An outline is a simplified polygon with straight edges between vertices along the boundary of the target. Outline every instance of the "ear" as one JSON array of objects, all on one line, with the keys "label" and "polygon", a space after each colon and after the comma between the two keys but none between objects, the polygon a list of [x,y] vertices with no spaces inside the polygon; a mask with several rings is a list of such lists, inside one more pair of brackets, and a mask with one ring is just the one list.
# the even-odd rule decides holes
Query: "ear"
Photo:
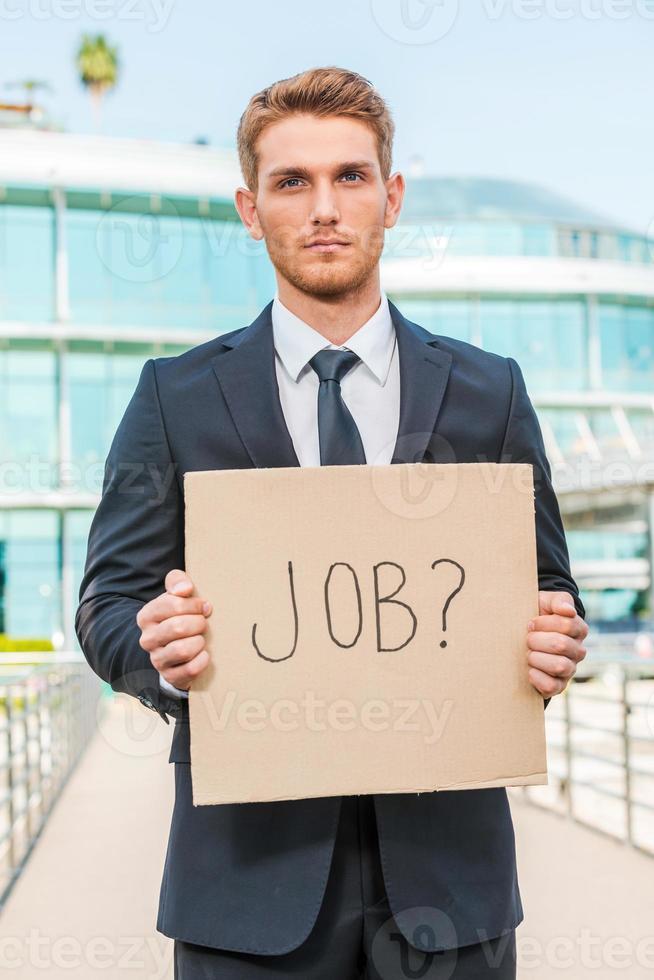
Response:
[{"label": "ear", "polygon": [[394,226],[398,219],[402,206],[405,189],[405,183],[403,175],[398,171],[389,177],[385,184],[387,195],[387,200],[384,221],[384,227],[389,228]]},{"label": "ear", "polygon": [[245,226],[252,238],[258,241],[264,237],[262,228],[259,222],[256,206],[256,200],[254,192],[245,187],[238,187],[235,192],[234,203],[243,224]]}]

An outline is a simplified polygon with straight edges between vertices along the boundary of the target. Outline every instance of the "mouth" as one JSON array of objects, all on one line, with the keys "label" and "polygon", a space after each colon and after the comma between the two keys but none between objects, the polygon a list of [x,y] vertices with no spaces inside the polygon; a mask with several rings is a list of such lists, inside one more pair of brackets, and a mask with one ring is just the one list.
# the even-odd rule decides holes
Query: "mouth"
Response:
[{"label": "mouth", "polygon": [[331,252],[337,252],[346,248],[349,247],[349,243],[341,242],[318,242],[304,247],[309,251],[330,253]]}]

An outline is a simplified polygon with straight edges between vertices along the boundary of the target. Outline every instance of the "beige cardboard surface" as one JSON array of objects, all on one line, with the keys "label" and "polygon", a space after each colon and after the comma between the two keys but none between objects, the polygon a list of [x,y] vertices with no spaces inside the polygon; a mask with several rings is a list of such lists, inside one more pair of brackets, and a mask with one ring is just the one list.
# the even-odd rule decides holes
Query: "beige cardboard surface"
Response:
[{"label": "beige cardboard surface", "polygon": [[189,706],[193,803],[199,805],[370,793],[415,792],[547,783],[543,698],[528,681],[526,633],[528,620],[539,613],[532,464],[428,464],[416,463],[206,471],[185,474],[186,568],[198,594],[214,603],[205,640],[212,662],[191,686]]}]

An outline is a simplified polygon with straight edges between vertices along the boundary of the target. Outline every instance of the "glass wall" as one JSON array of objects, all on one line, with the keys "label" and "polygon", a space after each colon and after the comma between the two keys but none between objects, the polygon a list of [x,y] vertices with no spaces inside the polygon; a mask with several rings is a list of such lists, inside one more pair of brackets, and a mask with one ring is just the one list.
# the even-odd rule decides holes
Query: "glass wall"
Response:
[{"label": "glass wall", "polygon": [[389,294],[389,298],[396,304],[405,317],[423,327],[431,333],[444,335],[472,343],[475,331],[476,312],[474,302],[468,299],[453,299],[449,300],[431,299],[415,299]]},{"label": "glass wall", "polygon": [[518,298],[496,298],[424,299],[406,298],[396,294],[391,297],[403,314],[431,332],[478,344],[485,349],[506,356],[513,356],[519,363],[530,391],[581,391],[588,385],[586,307],[585,300],[533,300]]},{"label": "glass wall", "polygon": [[[135,343],[129,332],[135,327],[222,333],[246,325],[274,295],[277,283],[264,243],[255,243],[238,221],[185,216],[162,198],[157,214],[69,207],[64,216],[71,322],[110,339],[63,341],[9,338],[0,341],[0,491],[6,507],[0,509],[0,628],[14,636],[54,636],[67,627],[70,638],[92,512],[85,508],[89,500],[72,501],[72,509],[59,512],[51,506],[27,509],[22,499],[58,489],[60,455],[66,453],[82,473],[81,493],[99,492],[106,453],[147,357],[179,353],[184,347]],[[585,298],[527,298],[520,295],[517,281],[515,296],[391,296],[405,316],[431,332],[463,340],[519,361],[531,395],[547,392],[583,392],[588,386],[588,305]],[[385,258],[438,258],[445,247],[454,255],[535,255],[651,263],[653,254],[638,236],[504,220],[440,222],[427,219],[389,229]],[[0,321],[39,325],[54,318],[54,212],[50,206],[0,205]],[[596,303],[603,388],[616,391],[654,392],[654,307],[631,299],[617,300]],[[581,413],[568,408],[540,410],[564,455],[588,452],[590,438],[604,452],[625,453],[624,427],[610,408]],[[571,534],[571,554],[581,560],[622,560],[643,547],[640,538],[601,531],[590,539]],[[589,597],[589,615],[621,615],[643,597],[624,588]],[[625,414],[641,447],[654,445],[654,412],[629,408]],[[71,582],[72,595],[62,596],[60,582]]]},{"label": "glass wall", "polygon": [[57,485],[56,467],[58,454],[57,435],[58,402],[57,391],[57,373],[55,355],[52,350],[26,349],[0,349],[0,465],[2,469],[0,481],[0,493],[14,496],[21,491],[36,493],[46,491]]},{"label": "glass wall", "polygon": [[64,544],[64,553],[69,564],[72,593],[68,598],[69,622],[65,624],[68,633],[73,640],[73,644],[76,649],[79,645],[74,632],[74,616],[78,603],[79,587],[83,574],[87,548],[89,530],[93,514],[92,510],[81,509],[68,511],[65,515],[63,528]]},{"label": "glass wall", "polygon": [[651,265],[654,261],[654,246],[644,236],[532,221],[512,221],[499,219],[471,220],[435,216],[418,222],[411,220],[401,221],[386,232],[385,258],[407,258],[433,255],[434,240],[439,240],[441,248],[446,246],[449,254],[457,256],[532,256],[594,259]]},{"label": "glass wall", "polygon": [[648,544],[646,528],[640,531],[614,530],[606,526],[599,530],[571,529],[566,534],[571,555],[580,560],[600,560],[604,561],[615,560],[623,560],[635,558],[646,558]]},{"label": "glass wall", "polygon": [[219,334],[248,323],[261,297],[274,290],[274,276],[264,246],[252,240],[242,226],[236,222],[184,217],[174,214],[141,214],[72,210],[67,213],[71,318],[75,323],[126,326],[136,325],[215,330]]},{"label": "glass wall", "polygon": [[49,640],[56,631],[61,629],[61,595],[59,516],[54,510],[0,510],[0,559],[4,564],[0,578],[1,583],[4,632],[14,637],[29,637]]},{"label": "glass wall", "polygon": [[600,302],[598,306],[598,312],[601,346],[602,370],[605,386],[613,390],[654,392],[654,307],[636,306],[624,304]]},{"label": "glass wall", "polygon": [[580,300],[564,300],[554,301],[481,299],[479,306],[482,347],[496,353],[515,358],[520,365],[530,391],[581,390],[587,386],[586,355],[587,344],[585,303]]},{"label": "glass wall", "polygon": [[54,316],[54,226],[53,209],[46,207],[0,205],[0,319],[24,321],[51,321]]},{"label": "glass wall", "polygon": [[70,403],[71,449],[72,462],[83,471],[94,464],[103,463],[113,435],[136,385],[143,364],[147,357],[143,354],[128,355],[103,352],[69,352],[66,356]]},{"label": "glass wall", "polygon": [[[71,614],[70,631],[72,636],[72,620],[77,604],[77,596],[85,562],[88,533],[93,512],[87,509],[61,514],[53,510],[0,510],[0,632],[14,638],[28,638],[60,642],[67,608]],[[64,561],[70,562],[71,595],[64,597],[62,593],[63,569]]]}]

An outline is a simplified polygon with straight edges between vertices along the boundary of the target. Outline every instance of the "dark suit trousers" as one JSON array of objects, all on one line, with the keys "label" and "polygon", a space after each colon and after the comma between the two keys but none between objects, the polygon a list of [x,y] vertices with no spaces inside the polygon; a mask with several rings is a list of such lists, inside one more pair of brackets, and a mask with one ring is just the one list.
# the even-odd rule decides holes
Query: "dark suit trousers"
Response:
[{"label": "dark suit trousers", "polygon": [[[365,796],[344,796],[332,863],[323,902],[314,927],[308,937],[299,947],[281,955],[260,955],[216,949],[179,940],[174,941],[174,980],[245,980],[274,977],[300,977],[306,980],[406,980],[413,977],[426,980],[516,980],[516,951],[515,930],[497,938],[480,943],[434,953],[420,951],[419,946],[420,925],[416,930],[417,946],[410,945],[398,929],[388,905],[380,862],[373,797]],[[429,910],[425,910],[422,927],[429,930]]]}]

